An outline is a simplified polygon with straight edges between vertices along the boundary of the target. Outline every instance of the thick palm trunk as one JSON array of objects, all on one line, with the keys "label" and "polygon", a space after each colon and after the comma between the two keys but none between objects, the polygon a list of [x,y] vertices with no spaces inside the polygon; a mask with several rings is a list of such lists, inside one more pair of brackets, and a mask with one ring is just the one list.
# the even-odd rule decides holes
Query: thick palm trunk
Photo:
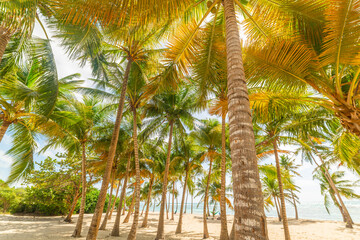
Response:
[{"label": "thick palm trunk", "polygon": [[103,210],[105,202],[107,189],[110,179],[111,172],[116,149],[118,141],[120,127],[123,114],[123,110],[126,92],[129,74],[132,62],[129,58],[124,75],[122,86],[121,94],[117,111],[117,115],[116,117],[115,124],[111,141],[107,160],[101,188],[98,199],[93,216],[89,229],[88,234],[86,240],[96,240]]},{"label": "thick palm trunk", "polygon": [[223,0],[226,29],[226,38],[228,93],[228,110],[230,133],[230,141],[233,183],[236,232],[236,236],[238,240],[247,239],[252,239],[263,240],[267,239],[267,230],[262,191],[257,162],[251,113],[245,76],[243,66],[242,53],[239,34],[234,6],[234,0]]},{"label": "thick palm trunk", "polygon": [[0,144],[7,130],[11,123],[11,122],[4,120],[0,128]]},{"label": "thick palm trunk", "polygon": [[280,208],[280,212],[282,217],[285,237],[285,240],[290,240],[290,234],[288,224],[287,216],[286,211],[285,198],[284,194],[282,178],[280,165],[277,147],[276,138],[273,142],[273,146],[274,150],[276,164],[277,176],[279,188],[280,196],[280,202],[281,200]]},{"label": "thick palm trunk", "polygon": [[[0,26],[0,63],[1,63],[3,55],[7,46],[11,36],[10,31],[9,29]],[[0,137],[0,143],[1,141],[1,135]]]},{"label": "thick palm trunk", "polygon": [[112,231],[110,235],[113,236],[119,236],[120,232],[120,222],[121,212],[123,205],[124,200],[126,192],[127,184],[129,173],[131,156],[130,154],[129,156],[126,169],[126,173],[124,179],[123,187],[121,192],[119,204],[117,210],[116,218],[114,224]]},{"label": "thick palm trunk", "polygon": [[170,130],[168,144],[168,149],[164,175],[163,182],[161,203],[160,210],[157,233],[156,240],[160,240],[165,239],[164,234],[164,219],[165,211],[164,213],[166,201],[167,188],[168,182],[169,166],[170,166],[171,146],[172,142],[173,126],[173,122],[170,122]]},{"label": "thick palm trunk", "polygon": [[129,207],[129,210],[123,222],[124,223],[128,223],[131,215],[132,215],[136,200],[135,197],[135,190],[132,197],[132,201]]},{"label": "thick palm trunk", "polygon": [[[147,200],[147,205],[144,218],[143,222],[141,226],[141,227],[146,228],[144,227],[148,227],[148,216],[150,205],[151,196],[152,188],[154,180],[152,177],[150,180],[149,186],[149,190]],[[155,207],[155,204],[154,205]]]},{"label": "thick palm trunk", "polygon": [[279,222],[283,221],[282,220],[281,215],[279,211],[278,203],[277,198],[276,196],[273,196],[274,198],[275,205],[278,217]]},{"label": "thick palm trunk", "polygon": [[137,115],[136,108],[133,107],[133,139],[134,145],[135,165],[136,178],[135,193],[135,208],[133,222],[130,232],[127,239],[130,240],[135,240],[136,238],[137,229],[138,225],[140,206],[140,167],[138,154],[138,150],[137,129]]},{"label": "thick palm trunk", "polygon": [[175,181],[173,181],[173,187],[172,191],[173,189],[172,198],[172,213],[171,220],[174,220],[174,209],[175,195]]},{"label": "thick palm trunk", "polygon": [[207,223],[206,209],[208,205],[208,195],[210,182],[212,167],[212,159],[210,159],[209,171],[208,174],[206,187],[204,200],[203,217],[203,239],[205,239],[209,238],[209,235]]},{"label": "thick palm trunk", "polygon": [[85,142],[82,142],[81,147],[82,145],[82,197],[81,201],[80,210],[75,229],[72,235],[72,237],[81,237],[81,233],[83,220],[85,207],[86,199],[86,151],[85,153],[86,149]]},{"label": "thick palm trunk", "polygon": [[121,183],[120,185],[120,179],[119,182],[116,193],[114,200],[112,204],[111,210],[109,216],[108,215],[108,220],[111,220],[112,214],[115,206],[119,191],[120,187]]},{"label": "thick palm trunk", "polygon": [[80,193],[79,195],[79,190],[77,187],[77,190],[76,190],[72,204],[66,217],[64,220],[66,222],[67,222],[71,223],[72,221],[72,216],[76,206],[77,202],[81,195]]},{"label": "thick palm trunk", "polygon": [[105,230],[106,228],[108,217],[109,213],[111,209],[112,198],[113,186],[113,182],[111,182],[110,185],[111,185],[110,189],[110,193],[109,198],[107,210],[105,216],[101,225],[99,229],[100,230]]},{"label": "thick palm trunk", "polygon": [[226,134],[226,127],[225,123],[226,119],[226,115],[225,111],[223,111],[222,116],[222,149],[221,170],[221,179],[220,208],[221,228],[220,239],[223,240],[229,240],[227,224],[226,209],[226,201],[225,197],[226,189]]},{"label": "thick palm trunk", "polygon": [[297,221],[298,219],[298,213],[296,201],[295,196],[293,192],[293,190],[291,190],[291,194],[292,198],[295,211],[295,217]]},{"label": "thick palm trunk", "polygon": [[179,215],[179,219],[178,224],[176,230],[176,232],[174,233],[178,234],[182,232],[182,225],[183,213],[185,197],[187,184],[188,176],[189,172],[188,174],[188,169],[186,169],[186,171],[184,183],[182,198],[180,209]]}]

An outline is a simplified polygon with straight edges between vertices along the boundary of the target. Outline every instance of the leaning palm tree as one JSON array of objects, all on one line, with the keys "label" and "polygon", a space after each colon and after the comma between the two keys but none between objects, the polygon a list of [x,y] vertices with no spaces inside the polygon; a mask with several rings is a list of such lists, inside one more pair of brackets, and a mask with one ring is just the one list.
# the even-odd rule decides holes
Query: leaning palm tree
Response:
[{"label": "leaning palm tree", "polygon": [[167,159],[166,157],[165,169],[163,179],[163,187],[158,227],[156,239],[164,239],[164,218],[169,171],[173,134],[174,130],[184,136],[185,132],[185,127],[192,129],[194,118],[191,113],[194,111],[195,105],[193,101],[195,92],[190,88],[183,87],[178,93],[172,92],[164,92],[153,97],[149,103],[145,105],[145,113],[148,118],[147,122],[147,126],[143,133],[145,135],[149,135],[150,133],[154,133],[154,129],[158,129],[155,133],[159,133],[159,143],[164,138],[167,133],[169,134],[168,140]]},{"label": "leaning palm tree", "polygon": [[[343,216],[343,210],[341,206],[341,205],[337,199],[335,192],[334,192],[332,187],[331,187],[328,179],[325,175],[321,170],[317,169],[317,170],[314,175],[313,178],[319,181],[320,181],[320,187],[321,193],[324,197],[324,204],[326,209],[328,213],[330,213],[329,209],[330,203],[330,199],[333,201],[334,205],[338,207]],[[342,179],[345,175],[345,171],[336,171],[331,174],[331,178],[340,194],[348,199],[359,199],[360,195],[356,194],[353,189],[353,188],[357,186],[358,185],[351,182],[352,181]]]},{"label": "leaning palm tree", "polygon": [[207,225],[207,218],[206,209],[208,201],[208,194],[210,183],[210,179],[212,171],[212,166],[213,162],[217,156],[219,156],[218,152],[220,148],[222,141],[222,134],[220,129],[219,131],[220,123],[216,120],[211,119],[209,120],[203,120],[201,125],[191,133],[191,137],[193,137],[197,145],[203,149],[199,154],[202,162],[206,159],[209,161],[209,166],[207,182],[206,189],[204,197],[203,222],[204,223],[203,236],[204,239],[209,238],[209,235]]}]

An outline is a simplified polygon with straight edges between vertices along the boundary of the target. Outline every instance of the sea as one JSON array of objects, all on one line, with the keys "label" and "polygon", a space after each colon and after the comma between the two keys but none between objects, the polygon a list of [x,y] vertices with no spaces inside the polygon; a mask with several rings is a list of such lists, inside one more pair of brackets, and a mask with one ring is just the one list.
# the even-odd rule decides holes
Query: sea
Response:
[{"label": "sea", "polygon": [[[316,201],[312,202],[303,202],[297,205],[299,218],[302,219],[321,220],[325,220],[342,221],[342,217],[340,212],[338,208],[334,205],[329,206],[329,211],[328,213],[322,201]],[[360,222],[360,200],[345,200],[344,202],[354,222]],[[203,204],[193,203],[193,214],[197,214],[201,215],[203,212]],[[293,206],[287,203],[286,210],[288,218],[295,218],[295,211]],[[274,208],[264,212],[269,217],[277,217],[276,209]],[[158,202],[157,201],[155,208],[151,204],[150,211],[158,212],[160,210],[160,206],[161,205],[157,206]],[[191,203],[186,203],[186,213],[191,213]],[[219,215],[220,208],[218,203],[214,210],[215,215]],[[174,205],[176,214],[180,211],[180,203]],[[227,215],[233,215],[234,211],[231,209],[227,208]],[[210,205],[210,213],[213,214],[214,205]],[[144,203],[141,203],[141,210]],[[169,212],[171,214],[171,206]]]}]

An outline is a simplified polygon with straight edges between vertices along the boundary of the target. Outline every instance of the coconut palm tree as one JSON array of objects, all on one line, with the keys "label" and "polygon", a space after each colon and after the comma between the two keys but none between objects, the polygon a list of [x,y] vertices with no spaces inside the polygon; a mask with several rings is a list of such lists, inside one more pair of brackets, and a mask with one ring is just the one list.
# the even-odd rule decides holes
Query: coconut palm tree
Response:
[{"label": "coconut palm tree", "polygon": [[207,227],[207,220],[206,209],[208,201],[208,194],[210,183],[210,178],[212,171],[212,166],[214,159],[220,155],[219,152],[222,140],[222,135],[221,130],[219,130],[220,125],[218,121],[213,119],[203,120],[202,123],[195,131],[191,132],[191,136],[199,147],[203,150],[199,153],[201,161],[208,160],[209,162],[209,166],[207,183],[204,200],[203,218],[204,226],[203,238],[209,238],[209,235]]},{"label": "coconut palm tree", "polygon": [[[327,211],[330,214],[329,208],[330,204],[330,200],[331,198],[334,204],[334,205],[338,207],[343,216],[343,210],[341,206],[341,205],[337,199],[336,195],[329,183],[328,179],[321,170],[318,169],[315,173],[313,177],[313,179],[320,181],[320,187],[321,193],[324,197],[324,204]],[[358,199],[360,196],[354,192],[353,188],[357,185],[352,182],[348,180],[342,179],[345,175],[345,171],[336,171],[331,174],[331,178],[335,185],[339,193],[340,194],[348,199],[354,198]]]},{"label": "coconut palm tree", "polygon": [[[281,155],[280,158],[280,166],[285,169],[288,173],[290,175],[296,176],[300,176],[300,175],[296,170],[301,166],[295,163],[295,159],[291,159],[288,155]],[[290,193],[293,201],[293,205],[295,210],[295,217],[297,221],[298,219],[298,212],[296,203],[297,201],[296,194],[295,194],[293,189],[290,189]],[[297,188],[290,178],[290,182],[294,187],[296,190]]]},{"label": "coconut palm tree", "polygon": [[86,169],[87,155],[86,153],[89,141],[91,141],[92,137],[97,125],[98,125],[108,118],[108,114],[107,109],[98,98],[91,98],[83,95],[83,102],[74,99],[71,101],[59,101],[57,104],[57,110],[72,112],[76,117],[78,121],[74,124],[67,124],[63,122],[55,122],[59,128],[59,132],[64,132],[61,135],[49,136],[48,144],[44,147],[43,151],[51,147],[61,146],[67,150],[67,152],[81,155],[82,159],[82,197],[79,216],[77,222],[73,235],[73,237],[81,237],[81,232],[85,207],[86,189]]},{"label": "coconut palm tree", "polygon": [[[53,56],[49,41],[41,39],[31,39],[31,47],[24,51],[26,62],[20,65],[14,63],[8,66],[7,71],[0,73],[0,141],[2,140],[9,127],[13,129],[13,143],[11,149],[7,152],[14,157],[14,161],[8,181],[11,182],[15,181],[26,175],[33,167],[33,155],[36,145],[36,132],[39,132],[41,127],[47,122],[54,109],[57,98],[59,94],[59,86],[60,82],[64,82],[67,77],[59,82],[56,70],[55,60]],[[69,79],[76,77],[73,74]],[[12,54],[10,50],[9,54]]]},{"label": "coconut palm tree", "polygon": [[149,103],[145,105],[145,111],[146,115],[149,119],[147,123],[144,124],[148,125],[144,131],[144,136],[149,135],[149,133],[154,133],[154,129],[159,129],[155,132],[159,133],[159,143],[164,138],[167,133],[169,133],[167,155],[163,180],[163,185],[161,203],[159,221],[156,239],[164,239],[164,214],[165,208],[170,162],[173,134],[174,130],[183,136],[185,133],[185,126],[191,129],[193,124],[194,118],[192,115],[195,105],[193,101],[195,92],[189,88],[183,87],[178,93],[172,92],[165,92],[157,95],[152,98]]}]

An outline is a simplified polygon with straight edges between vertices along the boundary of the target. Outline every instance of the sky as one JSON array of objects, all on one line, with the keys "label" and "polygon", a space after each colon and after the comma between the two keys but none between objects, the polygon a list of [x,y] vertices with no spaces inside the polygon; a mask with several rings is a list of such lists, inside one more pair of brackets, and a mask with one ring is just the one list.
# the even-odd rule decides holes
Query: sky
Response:
[{"label": "sky", "polygon": [[[313,180],[312,173],[314,170],[314,166],[306,162],[302,163],[300,157],[292,155],[292,153],[296,150],[294,146],[280,146],[280,149],[289,151],[292,156],[296,159],[297,163],[301,165],[298,171],[302,177],[295,177],[295,182],[301,189],[299,194],[300,202],[322,201],[323,197],[321,196],[319,183],[317,180]],[[85,80],[91,77],[91,69],[87,66],[81,68],[77,62],[69,59],[57,40],[52,40],[52,46],[56,61],[59,78],[76,73],[81,73],[81,79]],[[11,139],[9,131],[5,136],[0,144],[0,179],[5,180],[9,174],[12,161],[10,157],[6,155],[6,151],[11,147]],[[49,150],[44,153],[35,156],[35,162],[41,161],[48,156],[55,158],[55,154],[60,150]],[[346,179],[352,180],[354,181],[359,179],[359,177],[342,167],[336,170],[342,170],[346,171]],[[37,24],[34,31],[34,35],[44,38],[45,36],[40,27]],[[203,112],[196,115],[197,118],[204,119],[212,117],[207,112]],[[275,158],[271,157],[261,162],[261,164],[275,164]],[[39,149],[44,145],[44,141],[42,140],[39,145]],[[49,36],[53,35],[52,31],[48,31]],[[22,183],[16,183],[15,186],[19,187]]]}]

